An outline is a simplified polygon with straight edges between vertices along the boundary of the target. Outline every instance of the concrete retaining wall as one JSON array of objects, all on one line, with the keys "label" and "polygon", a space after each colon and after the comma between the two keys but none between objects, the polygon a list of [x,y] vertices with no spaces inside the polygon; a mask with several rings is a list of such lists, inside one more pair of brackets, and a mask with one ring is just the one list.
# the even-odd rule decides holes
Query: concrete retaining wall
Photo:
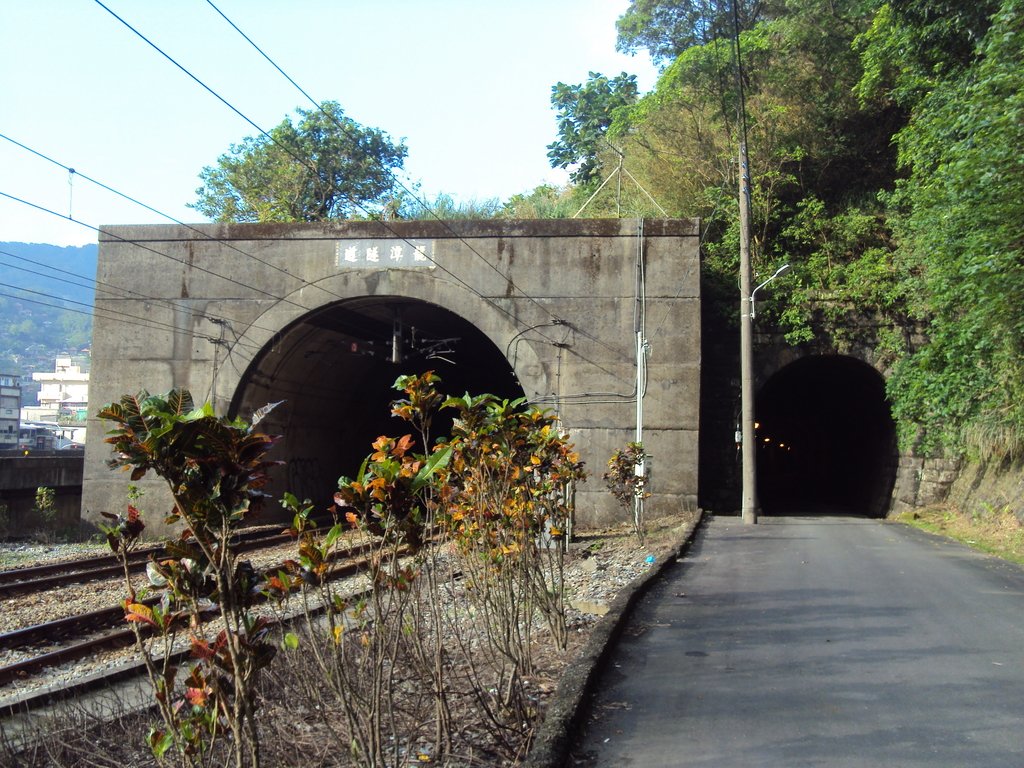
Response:
[{"label": "concrete retaining wall", "polygon": [[[0,535],[23,536],[42,531],[75,535],[79,534],[79,515],[81,503],[84,458],[81,454],[61,456],[0,457],[0,505],[6,506],[6,512],[0,518]],[[53,520],[41,520],[34,509],[36,491],[40,486],[54,489],[56,514]]]}]

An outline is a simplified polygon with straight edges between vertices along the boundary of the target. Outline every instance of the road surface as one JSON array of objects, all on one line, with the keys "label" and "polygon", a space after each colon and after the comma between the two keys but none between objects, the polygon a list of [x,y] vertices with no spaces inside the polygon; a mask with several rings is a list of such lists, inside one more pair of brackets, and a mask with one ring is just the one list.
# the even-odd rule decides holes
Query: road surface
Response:
[{"label": "road surface", "polygon": [[743,525],[739,518],[713,517],[685,558],[670,568],[640,603],[599,688],[584,737],[573,754],[577,765],[716,768],[827,766],[831,768],[877,766],[886,768],[1024,766],[1024,569],[901,525],[854,517],[761,518],[759,526]]}]

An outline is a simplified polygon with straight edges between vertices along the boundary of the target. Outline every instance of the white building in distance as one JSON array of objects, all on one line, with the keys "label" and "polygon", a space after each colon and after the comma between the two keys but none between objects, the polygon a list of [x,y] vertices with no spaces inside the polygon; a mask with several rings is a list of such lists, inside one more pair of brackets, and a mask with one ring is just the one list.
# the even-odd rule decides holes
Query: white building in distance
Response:
[{"label": "white building in distance", "polygon": [[12,374],[0,374],[0,449],[17,448],[19,439],[20,425],[19,413],[21,392],[20,387],[20,377]]},{"label": "white building in distance", "polygon": [[[58,436],[76,443],[83,442],[85,434],[84,423],[87,418],[89,381],[89,373],[82,371],[81,366],[73,362],[72,357],[57,357],[53,372],[32,372],[33,381],[39,382],[38,405],[22,407],[20,419],[24,422],[49,422],[56,428],[58,423],[62,424],[63,429],[58,430]],[[80,424],[76,429],[69,422]]]}]

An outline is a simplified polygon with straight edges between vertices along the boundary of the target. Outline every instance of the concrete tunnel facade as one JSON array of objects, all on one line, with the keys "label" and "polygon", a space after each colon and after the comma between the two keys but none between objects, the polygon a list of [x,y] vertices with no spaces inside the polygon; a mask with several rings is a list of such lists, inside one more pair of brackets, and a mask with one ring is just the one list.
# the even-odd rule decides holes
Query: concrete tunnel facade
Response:
[{"label": "concrete tunnel facade", "polygon": [[[659,515],[696,505],[700,382],[700,279],[697,223],[686,220],[485,221],[108,227],[101,236],[97,281],[118,286],[118,295],[97,295],[91,381],[92,411],[126,393],[188,387],[197,401],[211,400],[217,412],[246,418],[267,402],[284,401],[260,427],[284,437],[271,456],[283,462],[268,490],[276,498],[286,490],[327,505],[342,474],[353,474],[378,434],[402,435],[409,428],[388,415],[392,383],[401,374],[437,370],[446,394],[493,392],[503,397],[521,396],[556,413],[578,448],[591,476],[577,491],[577,524],[590,527],[625,519],[600,479],[609,456],[636,435],[636,329],[643,326],[649,347],[646,385],[642,394],[645,445],[653,456],[649,515]],[[103,511],[121,511],[126,503],[127,475],[106,468],[105,424],[91,416],[86,447],[82,518],[95,523]],[[144,506],[156,534],[171,500],[158,480],[146,478]],[[271,520],[277,506],[271,500],[263,514]]]}]

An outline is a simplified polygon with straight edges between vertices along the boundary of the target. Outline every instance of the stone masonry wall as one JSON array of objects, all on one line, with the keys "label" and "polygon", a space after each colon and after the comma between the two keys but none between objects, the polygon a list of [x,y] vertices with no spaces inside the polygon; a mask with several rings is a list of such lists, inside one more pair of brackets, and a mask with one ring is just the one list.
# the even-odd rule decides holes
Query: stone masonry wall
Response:
[{"label": "stone masonry wall", "polygon": [[937,458],[925,458],[908,455],[901,455],[899,462],[889,515],[894,516],[918,508],[944,502],[948,497],[962,465],[959,459]]}]

